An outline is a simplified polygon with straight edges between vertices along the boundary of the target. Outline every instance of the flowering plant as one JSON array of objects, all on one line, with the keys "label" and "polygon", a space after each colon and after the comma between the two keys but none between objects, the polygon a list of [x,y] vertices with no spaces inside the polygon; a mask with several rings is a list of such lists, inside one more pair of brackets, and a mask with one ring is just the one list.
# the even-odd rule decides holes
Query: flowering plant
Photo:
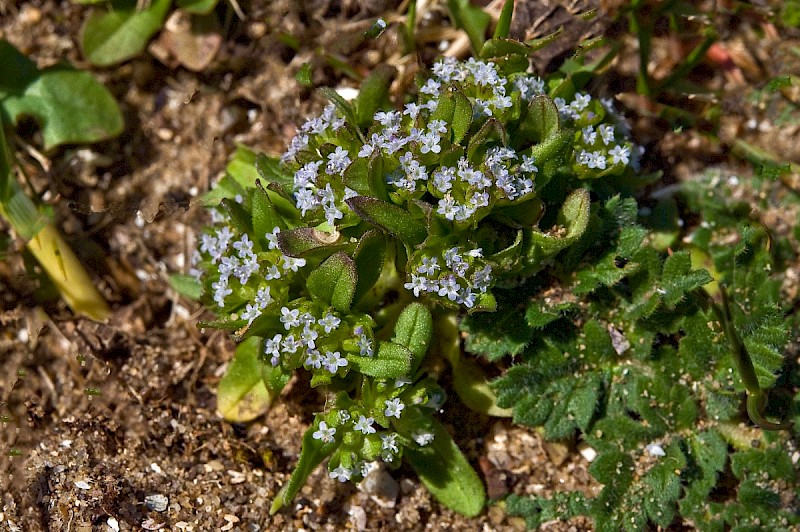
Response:
[{"label": "flowering plant", "polygon": [[[468,472],[470,497],[454,501],[448,486],[434,489],[443,502],[472,515],[483,506],[483,487],[435,416],[446,396],[428,373],[425,364],[433,335],[453,313],[495,310],[494,286],[509,286],[539,271],[557,253],[576,241],[587,227],[590,205],[586,182],[629,174],[637,159],[624,125],[609,101],[597,101],[581,91],[551,99],[541,78],[528,73],[524,54],[493,59],[437,60],[415,96],[399,110],[384,107],[384,93],[363,91],[353,105],[328,91],[332,103],[302,126],[279,161],[261,157],[254,163],[265,182],[242,183],[229,175],[209,196],[214,225],[201,235],[194,273],[202,284],[204,301],[227,319],[215,325],[235,329],[242,345],[220,389],[221,411],[229,411],[226,391],[246,363],[256,367],[264,385],[262,398],[275,396],[294,372],[302,368],[310,374],[312,386],[324,385],[339,393],[329,409],[316,417],[304,440],[301,461],[292,480],[276,500],[274,509],[290,500],[311,470],[327,456],[330,475],[342,481],[363,479],[377,460],[394,466],[405,456],[427,481],[441,472],[424,470],[428,453]],[[252,388],[246,412],[234,409],[238,418],[254,413]],[[551,180],[559,183],[555,195],[541,197]],[[242,404],[238,387],[233,404]],[[438,350],[448,343],[439,337]],[[528,52],[519,43],[515,52]]]},{"label": "flowering plant", "polygon": [[[698,418],[692,390],[704,386],[705,367],[691,360],[692,344],[705,343],[732,347],[716,351],[706,362],[722,375],[735,366],[745,378],[750,416],[764,428],[778,428],[764,419],[766,399],[762,389],[774,383],[783,339],[772,300],[762,294],[753,300],[766,321],[740,337],[727,299],[718,302],[702,288],[713,278],[703,269],[694,269],[688,251],[665,253],[647,241],[648,231],[637,223],[637,206],[629,191],[647,179],[637,176],[639,152],[611,101],[595,99],[579,89],[582,76],[560,73],[544,80],[528,72],[529,45],[499,38],[488,41],[477,60],[441,59],[419,80],[415,94],[394,109],[387,100],[389,70],[377,69],[353,103],[326,89],[331,105],[302,125],[282,157],[272,159],[240,148],[226,175],[206,198],[214,224],[201,235],[189,288],[223,319],[203,325],[235,330],[240,346],[219,387],[218,407],[228,419],[250,420],[263,412],[296,371],[309,376],[311,386],[323,386],[335,396],[307,429],[296,469],[273,503],[273,513],[291,500],[314,469],[326,459],[331,479],[360,482],[378,467],[396,467],[405,459],[440,502],[466,515],[478,515],[486,501],[482,482],[438,418],[446,393],[437,382],[437,360],[446,359],[452,367],[452,387],[464,404],[489,415],[512,416],[517,422],[544,427],[545,436],[562,439],[580,434],[601,452],[591,472],[608,487],[590,503],[579,494],[554,501],[510,499],[510,510],[527,516],[533,527],[544,518],[589,513],[601,528],[612,530],[644,493],[660,503],[641,514],[633,527],[670,524],[681,492],[679,475],[692,473],[698,482],[686,490],[686,514],[703,512],[699,502],[716,482],[717,464],[695,471],[684,450],[705,441],[722,442],[724,430],[682,435]],[[507,354],[523,358],[491,386],[461,350],[462,332],[465,350],[495,360]],[[659,466],[634,477],[626,469],[643,450],[675,459],[676,467]],[[723,273],[727,256],[707,238],[697,243]],[[728,378],[707,390],[710,398],[737,393]],[[679,350],[661,339],[689,330]],[[757,247],[760,236],[750,230],[748,246]],[[732,407],[713,422],[737,417]],[[728,454],[716,445],[713,464]]]}]

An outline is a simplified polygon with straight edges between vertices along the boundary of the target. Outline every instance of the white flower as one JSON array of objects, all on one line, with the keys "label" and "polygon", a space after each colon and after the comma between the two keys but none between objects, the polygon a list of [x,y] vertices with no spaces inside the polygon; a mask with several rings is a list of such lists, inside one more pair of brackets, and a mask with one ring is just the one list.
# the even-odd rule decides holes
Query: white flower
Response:
[{"label": "white flower", "polygon": [[395,453],[399,451],[396,440],[398,435],[395,433],[390,434],[381,434],[380,437],[382,441],[382,449],[388,451],[394,452]]},{"label": "white flower", "polygon": [[629,164],[630,158],[630,150],[627,146],[623,146],[617,145],[612,148],[609,152],[609,154],[612,158],[612,164],[616,164],[621,163],[625,165]]},{"label": "white flower", "polygon": [[344,171],[351,162],[348,151],[340,146],[337,146],[334,152],[329,153],[327,157],[328,161],[326,168],[326,172],[331,175],[340,174]]},{"label": "white flower", "polygon": [[310,349],[306,352],[307,356],[304,362],[304,366],[308,369],[319,369],[322,367],[323,357],[318,350],[314,349]]},{"label": "white flower", "polygon": [[340,352],[336,351],[334,352],[326,352],[325,358],[323,364],[326,370],[332,374],[336,374],[340,367],[345,367],[349,364],[346,358],[342,358]]},{"label": "white flower", "polygon": [[301,323],[299,319],[299,309],[290,309],[287,307],[281,307],[281,316],[280,320],[284,325],[286,330],[288,330],[295,326],[299,326]]},{"label": "white flower", "polygon": [[365,435],[376,433],[376,429],[372,426],[375,420],[371,417],[368,418],[363,415],[360,415],[358,420],[354,426],[354,430],[360,431]]},{"label": "white flower", "polygon": [[431,443],[434,439],[434,434],[430,432],[424,431],[419,431],[412,434],[412,437],[417,444],[421,446],[425,446]]},{"label": "white flower", "polygon": [[439,297],[446,297],[452,301],[457,301],[459,298],[459,293],[460,287],[454,275],[448,274],[439,280],[440,286],[438,293]]},{"label": "white flower", "polygon": [[341,322],[339,318],[328,312],[323,318],[318,321],[319,324],[323,326],[326,334],[327,334],[334,330],[338,327]]},{"label": "white flower", "polygon": [[399,419],[402,411],[405,407],[405,406],[398,397],[393,399],[385,401],[386,408],[384,414],[388,417],[395,417]]},{"label": "white flower", "polygon": [[614,126],[607,124],[603,124],[598,127],[599,132],[604,144],[604,145],[608,145],[614,142],[615,138],[614,137]]},{"label": "white flower", "polygon": [[408,290],[412,291],[415,297],[419,297],[420,292],[425,292],[427,289],[427,279],[421,276],[415,274],[411,274],[411,281],[404,284],[404,288]]},{"label": "white flower", "polygon": [[345,482],[350,480],[352,473],[350,470],[340,465],[340,466],[335,469],[329,473],[330,478],[339,480],[341,482]]},{"label": "white flower", "polygon": [[324,443],[330,443],[334,440],[334,436],[336,432],[336,429],[332,427],[328,427],[326,421],[321,421],[319,424],[319,429],[312,434],[312,436],[314,439],[322,441]]},{"label": "white flower", "polygon": [[302,347],[303,344],[299,341],[295,339],[294,335],[287,335],[284,339],[282,343],[282,348],[284,352],[289,353],[295,353],[298,348]]},{"label": "white flower", "polygon": [[288,271],[297,272],[299,268],[306,266],[306,259],[302,258],[297,258],[291,257],[284,255],[283,258],[284,263],[283,265],[284,271]]},{"label": "white flower", "polygon": [[281,231],[279,227],[276,226],[271,233],[266,233],[265,236],[268,242],[268,248],[271,250],[278,248],[278,235]]},{"label": "white flower", "polygon": [[270,293],[270,287],[269,286],[265,287],[262,287],[258,289],[255,297],[255,301],[259,309],[264,309],[272,300]]},{"label": "white flower", "polygon": [[249,304],[249,302],[246,306],[245,312],[242,313],[241,318],[248,320],[248,325],[250,325],[257,317],[261,315],[261,311],[257,305]]},{"label": "white flower", "polygon": [[428,79],[424,86],[419,89],[421,93],[429,95],[436,98],[439,94],[441,83],[433,79]]}]

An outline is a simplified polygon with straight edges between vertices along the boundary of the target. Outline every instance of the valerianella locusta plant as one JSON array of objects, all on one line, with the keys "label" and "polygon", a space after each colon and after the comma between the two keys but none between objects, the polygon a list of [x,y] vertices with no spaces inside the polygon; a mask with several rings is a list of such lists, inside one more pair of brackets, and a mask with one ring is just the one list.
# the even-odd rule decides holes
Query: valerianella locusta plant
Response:
[{"label": "valerianella locusta plant", "polygon": [[551,264],[554,256],[579,240],[590,220],[590,190],[608,196],[636,163],[637,152],[610,103],[573,90],[571,82],[550,84],[529,73],[525,44],[491,40],[498,57],[463,61],[438,59],[404,104],[392,106],[386,99],[390,71],[381,68],[366,81],[356,102],[346,102],[333,91],[323,91],[332,102],[320,114],[304,123],[279,160],[240,151],[226,176],[208,196],[214,224],[201,235],[194,271],[203,288],[202,299],[222,320],[208,325],[234,329],[241,346],[220,385],[219,408],[229,419],[248,420],[262,413],[294,373],[302,368],[313,386],[325,386],[335,397],[307,431],[297,469],[273,505],[273,512],[291,500],[313,469],[327,458],[329,475],[340,481],[361,481],[379,461],[393,469],[405,458],[441,502],[469,516],[479,513],[486,498],[479,478],[436,417],[446,396],[428,370],[431,357],[444,357],[453,364],[455,388],[467,405],[478,404],[468,396],[472,383],[485,390],[460,358],[457,316],[496,309],[495,287],[514,287]]}]

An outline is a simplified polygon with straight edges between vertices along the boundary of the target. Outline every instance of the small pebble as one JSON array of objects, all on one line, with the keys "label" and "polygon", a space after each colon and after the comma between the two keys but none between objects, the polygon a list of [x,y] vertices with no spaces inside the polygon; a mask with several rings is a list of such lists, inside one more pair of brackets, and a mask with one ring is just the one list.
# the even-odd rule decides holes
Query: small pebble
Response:
[{"label": "small pebble", "polygon": [[83,490],[87,490],[91,488],[88,482],[84,481],[78,481],[74,483],[76,487]]},{"label": "small pebble", "polygon": [[153,510],[157,512],[163,512],[167,509],[169,501],[168,497],[162,494],[150,494],[145,497],[145,503],[149,510]]},{"label": "small pebble", "polygon": [[113,531],[114,532],[118,532],[120,531],[120,527],[118,521],[113,517],[109,517],[106,522],[109,529]]}]

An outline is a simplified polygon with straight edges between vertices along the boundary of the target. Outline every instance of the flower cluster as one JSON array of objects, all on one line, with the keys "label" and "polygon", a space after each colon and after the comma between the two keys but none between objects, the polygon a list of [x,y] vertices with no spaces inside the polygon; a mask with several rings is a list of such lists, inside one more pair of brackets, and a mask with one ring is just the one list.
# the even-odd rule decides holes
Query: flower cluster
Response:
[{"label": "flower cluster", "polygon": [[312,430],[312,438],[322,445],[337,443],[338,448],[329,461],[329,476],[343,482],[350,481],[359,482],[369,474],[379,461],[396,466],[401,460],[403,448],[411,446],[422,447],[429,445],[434,439],[430,416],[440,408],[444,400],[444,391],[428,379],[415,384],[407,379],[401,378],[390,382],[379,382],[373,387],[374,401],[369,405],[357,405],[341,394],[337,402],[338,408],[331,410],[328,414],[318,417]]},{"label": "flower cluster", "polygon": [[628,128],[621,116],[616,113],[611,99],[595,100],[587,93],[577,93],[569,103],[564,98],[555,98],[554,102],[563,121],[568,125],[576,129],[573,162],[573,168],[579,176],[594,178],[604,175],[621,173],[629,164],[635,168],[638,164],[639,151],[628,139]]},{"label": "flower cluster", "polygon": [[262,235],[263,242],[253,239],[246,233],[240,233],[231,222],[230,218],[223,213],[212,210],[214,226],[201,235],[197,251],[193,256],[193,275],[199,280],[205,278],[211,289],[211,299],[222,312],[240,311],[239,318],[247,321],[247,325],[252,324],[272,302],[284,300],[293,276],[306,265],[305,259],[287,256],[278,249],[277,238],[280,228],[276,226],[272,232]]},{"label": "flower cluster", "polygon": [[403,286],[417,297],[426,294],[448,306],[461,305],[469,309],[474,307],[480,295],[486,293],[493,281],[491,264],[484,260],[481,249],[470,249],[456,246],[445,249],[440,255],[430,255],[428,250],[415,254],[409,262],[409,281]]},{"label": "flower cluster", "polygon": [[278,320],[282,327],[280,331],[264,339],[263,348],[264,357],[274,368],[280,365],[287,370],[295,370],[301,366],[315,374],[327,375],[326,381],[336,375],[343,377],[349,370],[348,354],[366,357],[373,357],[375,341],[372,330],[372,321],[369,317],[356,313],[343,316],[335,310],[305,298],[299,298],[280,308]]}]

